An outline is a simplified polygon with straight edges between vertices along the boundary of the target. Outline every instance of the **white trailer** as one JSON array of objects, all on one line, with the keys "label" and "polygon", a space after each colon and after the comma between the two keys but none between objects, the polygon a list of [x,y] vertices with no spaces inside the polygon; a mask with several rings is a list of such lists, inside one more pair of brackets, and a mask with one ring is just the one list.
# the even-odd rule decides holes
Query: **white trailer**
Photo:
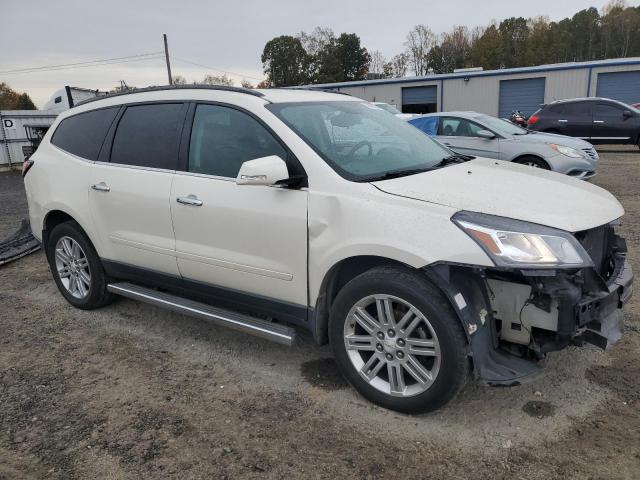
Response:
[{"label": "white trailer", "polygon": [[100,95],[105,95],[107,92],[76,87],[65,86],[53,94],[51,98],[45,105],[43,110],[0,110],[0,170],[4,170],[21,165],[26,157],[31,154],[35,144],[36,148],[39,140],[53,123],[58,114],[72,107],[79,102]]},{"label": "white trailer", "polygon": [[25,158],[32,153],[32,138],[40,132],[45,132],[52,125],[58,114],[49,110],[0,110],[0,170],[10,169],[10,168],[21,165]]}]

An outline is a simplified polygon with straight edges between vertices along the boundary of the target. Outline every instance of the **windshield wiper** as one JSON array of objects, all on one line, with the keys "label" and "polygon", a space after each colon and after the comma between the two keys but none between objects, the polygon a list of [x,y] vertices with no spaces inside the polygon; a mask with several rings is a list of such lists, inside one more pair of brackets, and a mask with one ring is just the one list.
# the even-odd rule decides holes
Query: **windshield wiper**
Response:
[{"label": "windshield wiper", "polygon": [[443,167],[450,164],[461,163],[472,160],[476,157],[473,156],[456,153],[455,154],[445,157],[437,164],[433,167],[436,168]]},{"label": "windshield wiper", "polygon": [[390,171],[386,172],[383,174],[372,177],[367,178],[363,181],[369,182],[373,181],[377,181],[391,179],[426,172],[432,170],[437,167],[422,167],[420,168],[409,169]]}]

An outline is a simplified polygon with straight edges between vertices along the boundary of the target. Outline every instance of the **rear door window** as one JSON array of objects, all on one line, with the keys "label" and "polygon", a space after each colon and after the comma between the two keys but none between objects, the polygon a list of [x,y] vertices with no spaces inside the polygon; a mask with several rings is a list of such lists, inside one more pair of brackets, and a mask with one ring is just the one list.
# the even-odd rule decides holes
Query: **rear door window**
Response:
[{"label": "rear door window", "polygon": [[591,113],[591,107],[590,103],[586,102],[577,102],[573,103],[568,103],[564,105],[563,113],[568,116],[574,117],[578,117],[589,116]]},{"label": "rear door window", "polygon": [[98,159],[98,155],[110,127],[118,112],[120,107],[112,107],[81,113],[67,118],[62,121],[56,129],[51,140],[52,144],[70,153],[88,160],[94,161]]},{"label": "rear door window", "polygon": [[128,106],[118,124],[113,141],[110,159],[111,163],[171,170],[176,170],[178,162],[179,137],[183,122],[185,112],[183,103],[169,103],[165,104],[153,104]]}]

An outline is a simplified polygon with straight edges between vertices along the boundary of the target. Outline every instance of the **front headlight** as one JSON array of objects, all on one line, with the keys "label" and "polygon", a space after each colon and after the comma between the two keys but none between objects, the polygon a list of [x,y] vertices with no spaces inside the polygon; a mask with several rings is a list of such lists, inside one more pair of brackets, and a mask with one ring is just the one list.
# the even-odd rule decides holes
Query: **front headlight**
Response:
[{"label": "front headlight", "polygon": [[549,227],[507,218],[472,212],[457,212],[451,220],[470,236],[487,254],[498,267],[542,268],[551,267],[579,268],[592,265],[592,261],[584,249],[571,233]]},{"label": "front headlight", "polygon": [[554,144],[549,144],[550,147],[560,153],[566,156],[573,158],[582,158],[583,156],[581,152],[577,150],[570,147]]}]

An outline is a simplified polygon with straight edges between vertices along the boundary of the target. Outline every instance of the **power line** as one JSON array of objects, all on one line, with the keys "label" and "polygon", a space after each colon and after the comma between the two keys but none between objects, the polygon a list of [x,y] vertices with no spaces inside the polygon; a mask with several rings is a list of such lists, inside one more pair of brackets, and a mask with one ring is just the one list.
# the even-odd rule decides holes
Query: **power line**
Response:
[{"label": "power line", "polygon": [[96,60],[71,63],[27,68],[2,71],[0,71],[0,74],[9,74],[30,73],[44,71],[60,70],[64,69],[77,68],[105,65],[120,63],[127,63],[133,61],[138,61],[157,58],[164,52],[153,52],[127,56]]},{"label": "power line", "polygon": [[176,56],[172,56],[172,58],[179,61],[197,66],[211,70],[223,73],[240,77],[248,78],[254,80],[261,81],[265,79],[259,78],[246,75],[235,72],[226,71],[221,69],[215,68],[202,64],[195,62],[190,61]]}]

